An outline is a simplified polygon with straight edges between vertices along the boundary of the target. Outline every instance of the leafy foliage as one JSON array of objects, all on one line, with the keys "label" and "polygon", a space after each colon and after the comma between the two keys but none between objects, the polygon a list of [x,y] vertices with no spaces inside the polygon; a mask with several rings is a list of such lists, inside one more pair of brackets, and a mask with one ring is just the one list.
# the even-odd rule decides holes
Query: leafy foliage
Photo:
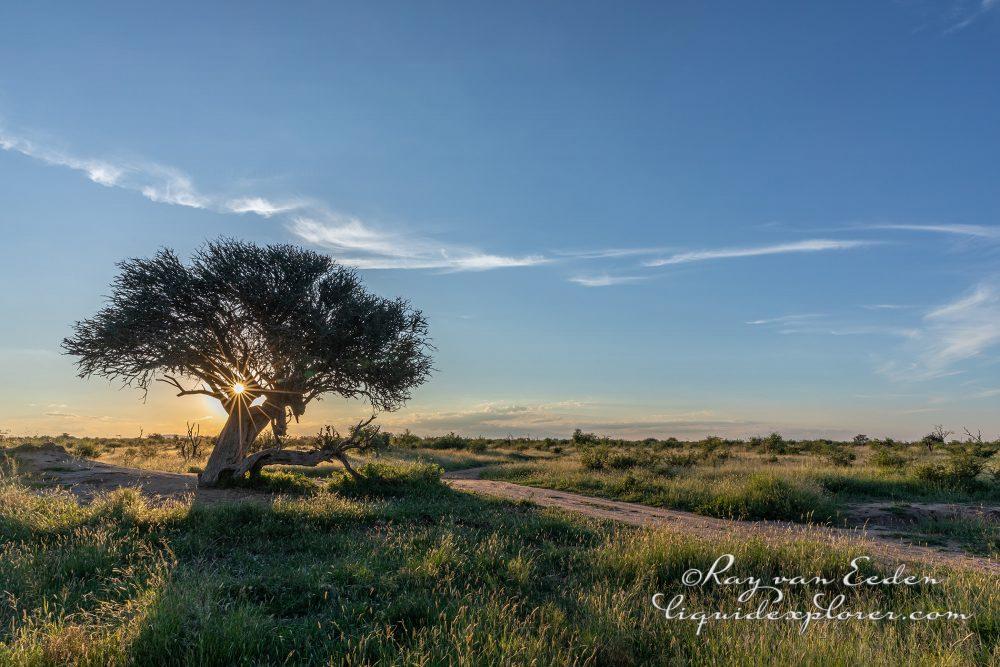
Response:
[{"label": "leafy foliage", "polygon": [[[263,246],[227,239],[209,243],[195,253],[190,263],[185,265],[172,250],[162,249],[150,258],[122,261],[109,301],[94,317],[76,323],[73,335],[62,342],[66,353],[76,356],[80,376],[100,375],[146,390],[157,378],[176,387],[180,394],[206,394],[226,402],[236,382],[245,386],[248,396],[262,396],[276,434],[284,434],[288,418],[301,416],[307,403],[327,393],[368,400],[376,410],[396,409],[409,398],[411,389],[425,381],[431,370],[426,318],[402,299],[386,299],[367,292],[356,273],[336,264],[330,257],[290,245]],[[193,378],[198,386],[185,388],[179,378]]]}]

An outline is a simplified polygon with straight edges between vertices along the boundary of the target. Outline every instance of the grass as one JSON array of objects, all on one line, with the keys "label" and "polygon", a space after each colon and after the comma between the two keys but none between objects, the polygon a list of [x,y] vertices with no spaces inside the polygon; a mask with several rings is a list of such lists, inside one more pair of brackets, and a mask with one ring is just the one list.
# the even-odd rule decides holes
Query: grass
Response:
[{"label": "grass", "polygon": [[832,521],[837,518],[836,507],[817,484],[792,480],[764,470],[748,473],[716,468],[700,470],[691,469],[677,475],[642,468],[638,469],[595,471],[584,469],[574,461],[568,459],[560,462],[509,466],[485,472],[486,477],[527,485],[573,492],[659,507],[678,509],[716,517],[750,520]]},{"label": "grass", "polygon": [[996,560],[1000,557],[1000,522],[981,517],[952,516],[954,517],[926,517],[902,526],[901,535],[917,542],[933,546],[956,546],[970,553],[986,556]]},{"label": "grass", "polygon": [[[22,444],[37,445],[52,441],[62,446],[73,455],[119,466],[179,473],[200,472],[203,468],[212,444],[204,445],[202,456],[188,460],[181,456],[179,439],[161,437],[155,440],[132,438],[77,438],[70,436],[60,436],[55,438],[42,437],[9,439],[5,444],[12,447]],[[485,449],[481,446],[471,448],[443,449],[435,442],[424,445],[391,447],[384,454],[385,459],[392,462],[431,463],[446,471],[515,462],[534,461],[553,457],[552,453],[539,449],[507,447],[503,440],[495,446]],[[273,470],[290,470],[306,477],[321,478],[340,475],[341,467],[336,463],[328,463],[310,468],[275,466]],[[308,438],[289,439],[290,446],[309,447]]]},{"label": "grass", "polygon": [[[454,492],[439,483],[436,468],[377,464],[377,483],[356,486],[342,477],[307,496],[278,497],[269,502],[207,505],[195,501],[151,506],[135,491],[120,490],[83,506],[67,493],[36,494],[11,477],[0,482],[0,662],[4,664],[478,664],[603,665],[676,664],[992,664],[1000,657],[1000,589],[976,571],[936,570],[941,586],[841,588],[854,610],[951,610],[974,614],[971,621],[899,622],[818,622],[803,634],[790,622],[714,622],[698,637],[694,623],[665,619],[649,604],[652,594],[685,592],[689,609],[728,610],[741,606],[732,587],[682,588],[678,580],[689,567],[707,568],[721,553],[736,555],[735,576],[817,574],[839,579],[857,550],[801,541],[776,546],[757,541],[710,541],[666,531],[611,526],[533,507]],[[791,607],[805,608],[815,589],[791,590]],[[867,569],[889,574],[895,563]]]},{"label": "grass", "polygon": [[[907,466],[878,466],[871,461],[884,459],[884,451],[858,447],[858,452],[847,452],[843,449],[778,455],[736,445],[706,448],[693,443],[665,449],[645,447],[598,448],[582,447],[576,455],[534,460],[531,464],[502,466],[487,473],[491,478],[651,505],[686,510],[725,518],[802,520],[806,518],[834,520],[853,502],[868,500],[896,501],[903,500],[973,503],[1000,503],[1000,485],[987,468],[976,478],[952,483],[945,453],[927,454],[917,448],[906,457]],[[928,469],[941,473],[935,477],[924,474]],[[861,460],[856,466],[849,455]]]}]

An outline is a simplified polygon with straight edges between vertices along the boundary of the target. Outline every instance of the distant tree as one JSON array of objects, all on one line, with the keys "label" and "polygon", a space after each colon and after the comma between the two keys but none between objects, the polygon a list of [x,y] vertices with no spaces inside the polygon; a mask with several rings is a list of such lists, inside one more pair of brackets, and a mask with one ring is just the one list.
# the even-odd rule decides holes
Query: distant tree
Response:
[{"label": "distant tree", "polygon": [[853,439],[853,443],[858,446],[867,444],[871,440],[868,436],[864,434],[857,434]]},{"label": "distant tree", "polygon": [[577,445],[591,445],[599,443],[599,439],[594,433],[586,433],[577,428],[572,435],[572,442]]},{"label": "distant tree", "polygon": [[413,446],[421,442],[421,438],[411,433],[409,429],[406,429],[403,433],[394,435],[391,437],[391,441],[396,444],[404,446]]},{"label": "distant tree", "polygon": [[947,437],[953,433],[953,431],[948,431],[944,429],[943,425],[935,425],[932,431],[923,437],[921,441],[927,448],[929,452],[933,452],[934,445],[943,445],[946,441]]},{"label": "distant tree", "polygon": [[[286,435],[289,419],[299,419],[308,404],[329,393],[368,401],[374,412],[399,408],[409,397],[411,389],[425,381],[431,370],[426,319],[403,299],[384,299],[366,291],[356,273],[338,265],[328,256],[289,245],[260,246],[228,239],[205,244],[186,265],[168,248],[149,258],[123,261],[107,304],[93,317],[76,323],[73,335],[62,342],[66,352],[77,357],[79,376],[101,375],[147,391],[154,380],[174,386],[179,396],[202,395],[220,400],[229,414],[199,481],[208,487],[248,470],[245,459],[254,440],[269,424],[276,439]],[[280,462],[310,465],[336,458],[346,464],[345,451],[376,436],[370,419],[360,422],[338,445],[328,436],[314,452],[257,452],[252,467],[256,471],[280,457]]]},{"label": "distant tree", "polygon": [[179,441],[179,450],[183,460],[187,461],[201,457],[201,448],[204,438],[200,432],[200,424],[197,422],[186,422],[186,435],[183,439]]}]

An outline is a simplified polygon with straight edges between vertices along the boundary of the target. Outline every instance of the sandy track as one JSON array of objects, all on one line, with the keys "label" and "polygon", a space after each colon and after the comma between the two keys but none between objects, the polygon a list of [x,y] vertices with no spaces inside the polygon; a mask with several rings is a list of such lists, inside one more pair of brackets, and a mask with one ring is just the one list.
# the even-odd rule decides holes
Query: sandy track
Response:
[{"label": "sandy track", "polygon": [[261,494],[239,489],[198,489],[197,484],[197,475],[192,473],[174,473],[125,467],[76,457],[69,454],[60,446],[53,444],[40,446],[24,446],[6,450],[17,460],[19,472],[27,474],[37,486],[65,488],[86,501],[99,493],[121,488],[138,488],[146,495],[153,498],[178,498],[192,496],[199,502],[216,502],[257,498],[261,498]]},{"label": "sandy track", "polygon": [[[972,568],[983,572],[1000,573],[1000,563],[988,558],[971,556],[952,551],[912,545],[890,537],[871,527],[866,531],[828,528],[785,522],[750,522],[713,518],[686,512],[585,496],[574,493],[524,486],[507,482],[480,479],[482,472],[491,466],[447,472],[444,479],[453,489],[521,501],[530,501],[542,507],[550,507],[599,519],[615,521],[638,526],[662,528],[713,539],[729,538],[735,535],[762,536],[769,540],[821,539],[842,547],[852,547],[861,555],[874,555],[893,562],[919,562]],[[6,451],[17,459],[21,472],[26,473],[39,486],[65,488],[87,501],[98,493],[119,488],[138,488],[146,495],[157,499],[192,498],[194,502],[212,503],[239,500],[267,501],[271,496],[258,492],[236,489],[198,489],[196,474],[173,473],[124,467],[72,456],[59,445],[21,447]]]},{"label": "sandy track", "polygon": [[529,501],[543,507],[551,507],[599,519],[611,520],[638,526],[663,528],[708,538],[730,538],[735,535],[762,536],[769,540],[792,541],[799,539],[819,539],[841,547],[851,547],[861,555],[873,555],[892,562],[919,562],[963,567],[1000,574],[1000,563],[990,558],[971,556],[958,552],[913,545],[880,533],[879,529],[856,530],[831,528],[776,521],[751,522],[714,518],[677,510],[651,507],[632,503],[591,497],[569,492],[524,486],[508,482],[479,479],[486,467],[450,472],[445,475],[446,481],[453,489],[521,501]]}]

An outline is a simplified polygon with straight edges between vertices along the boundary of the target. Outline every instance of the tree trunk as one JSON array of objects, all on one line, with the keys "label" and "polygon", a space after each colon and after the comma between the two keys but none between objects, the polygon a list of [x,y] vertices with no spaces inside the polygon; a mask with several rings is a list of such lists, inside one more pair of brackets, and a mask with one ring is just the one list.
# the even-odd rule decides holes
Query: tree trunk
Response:
[{"label": "tree trunk", "polygon": [[258,408],[250,408],[237,402],[237,408],[231,412],[218,438],[204,470],[199,477],[199,487],[210,487],[226,481],[238,470],[251,444],[270,421],[264,412]]},{"label": "tree trunk", "polygon": [[345,452],[333,449],[328,450],[318,449],[305,451],[281,449],[267,449],[253,454],[243,460],[232,473],[238,476],[249,473],[251,478],[258,476],[263,468],[268,465],[282,465],[315,467],[321,463],[337,460],[342,464],[347,472],[356,480],[362,479],[361,474],[356,471],[350,463]]}]

